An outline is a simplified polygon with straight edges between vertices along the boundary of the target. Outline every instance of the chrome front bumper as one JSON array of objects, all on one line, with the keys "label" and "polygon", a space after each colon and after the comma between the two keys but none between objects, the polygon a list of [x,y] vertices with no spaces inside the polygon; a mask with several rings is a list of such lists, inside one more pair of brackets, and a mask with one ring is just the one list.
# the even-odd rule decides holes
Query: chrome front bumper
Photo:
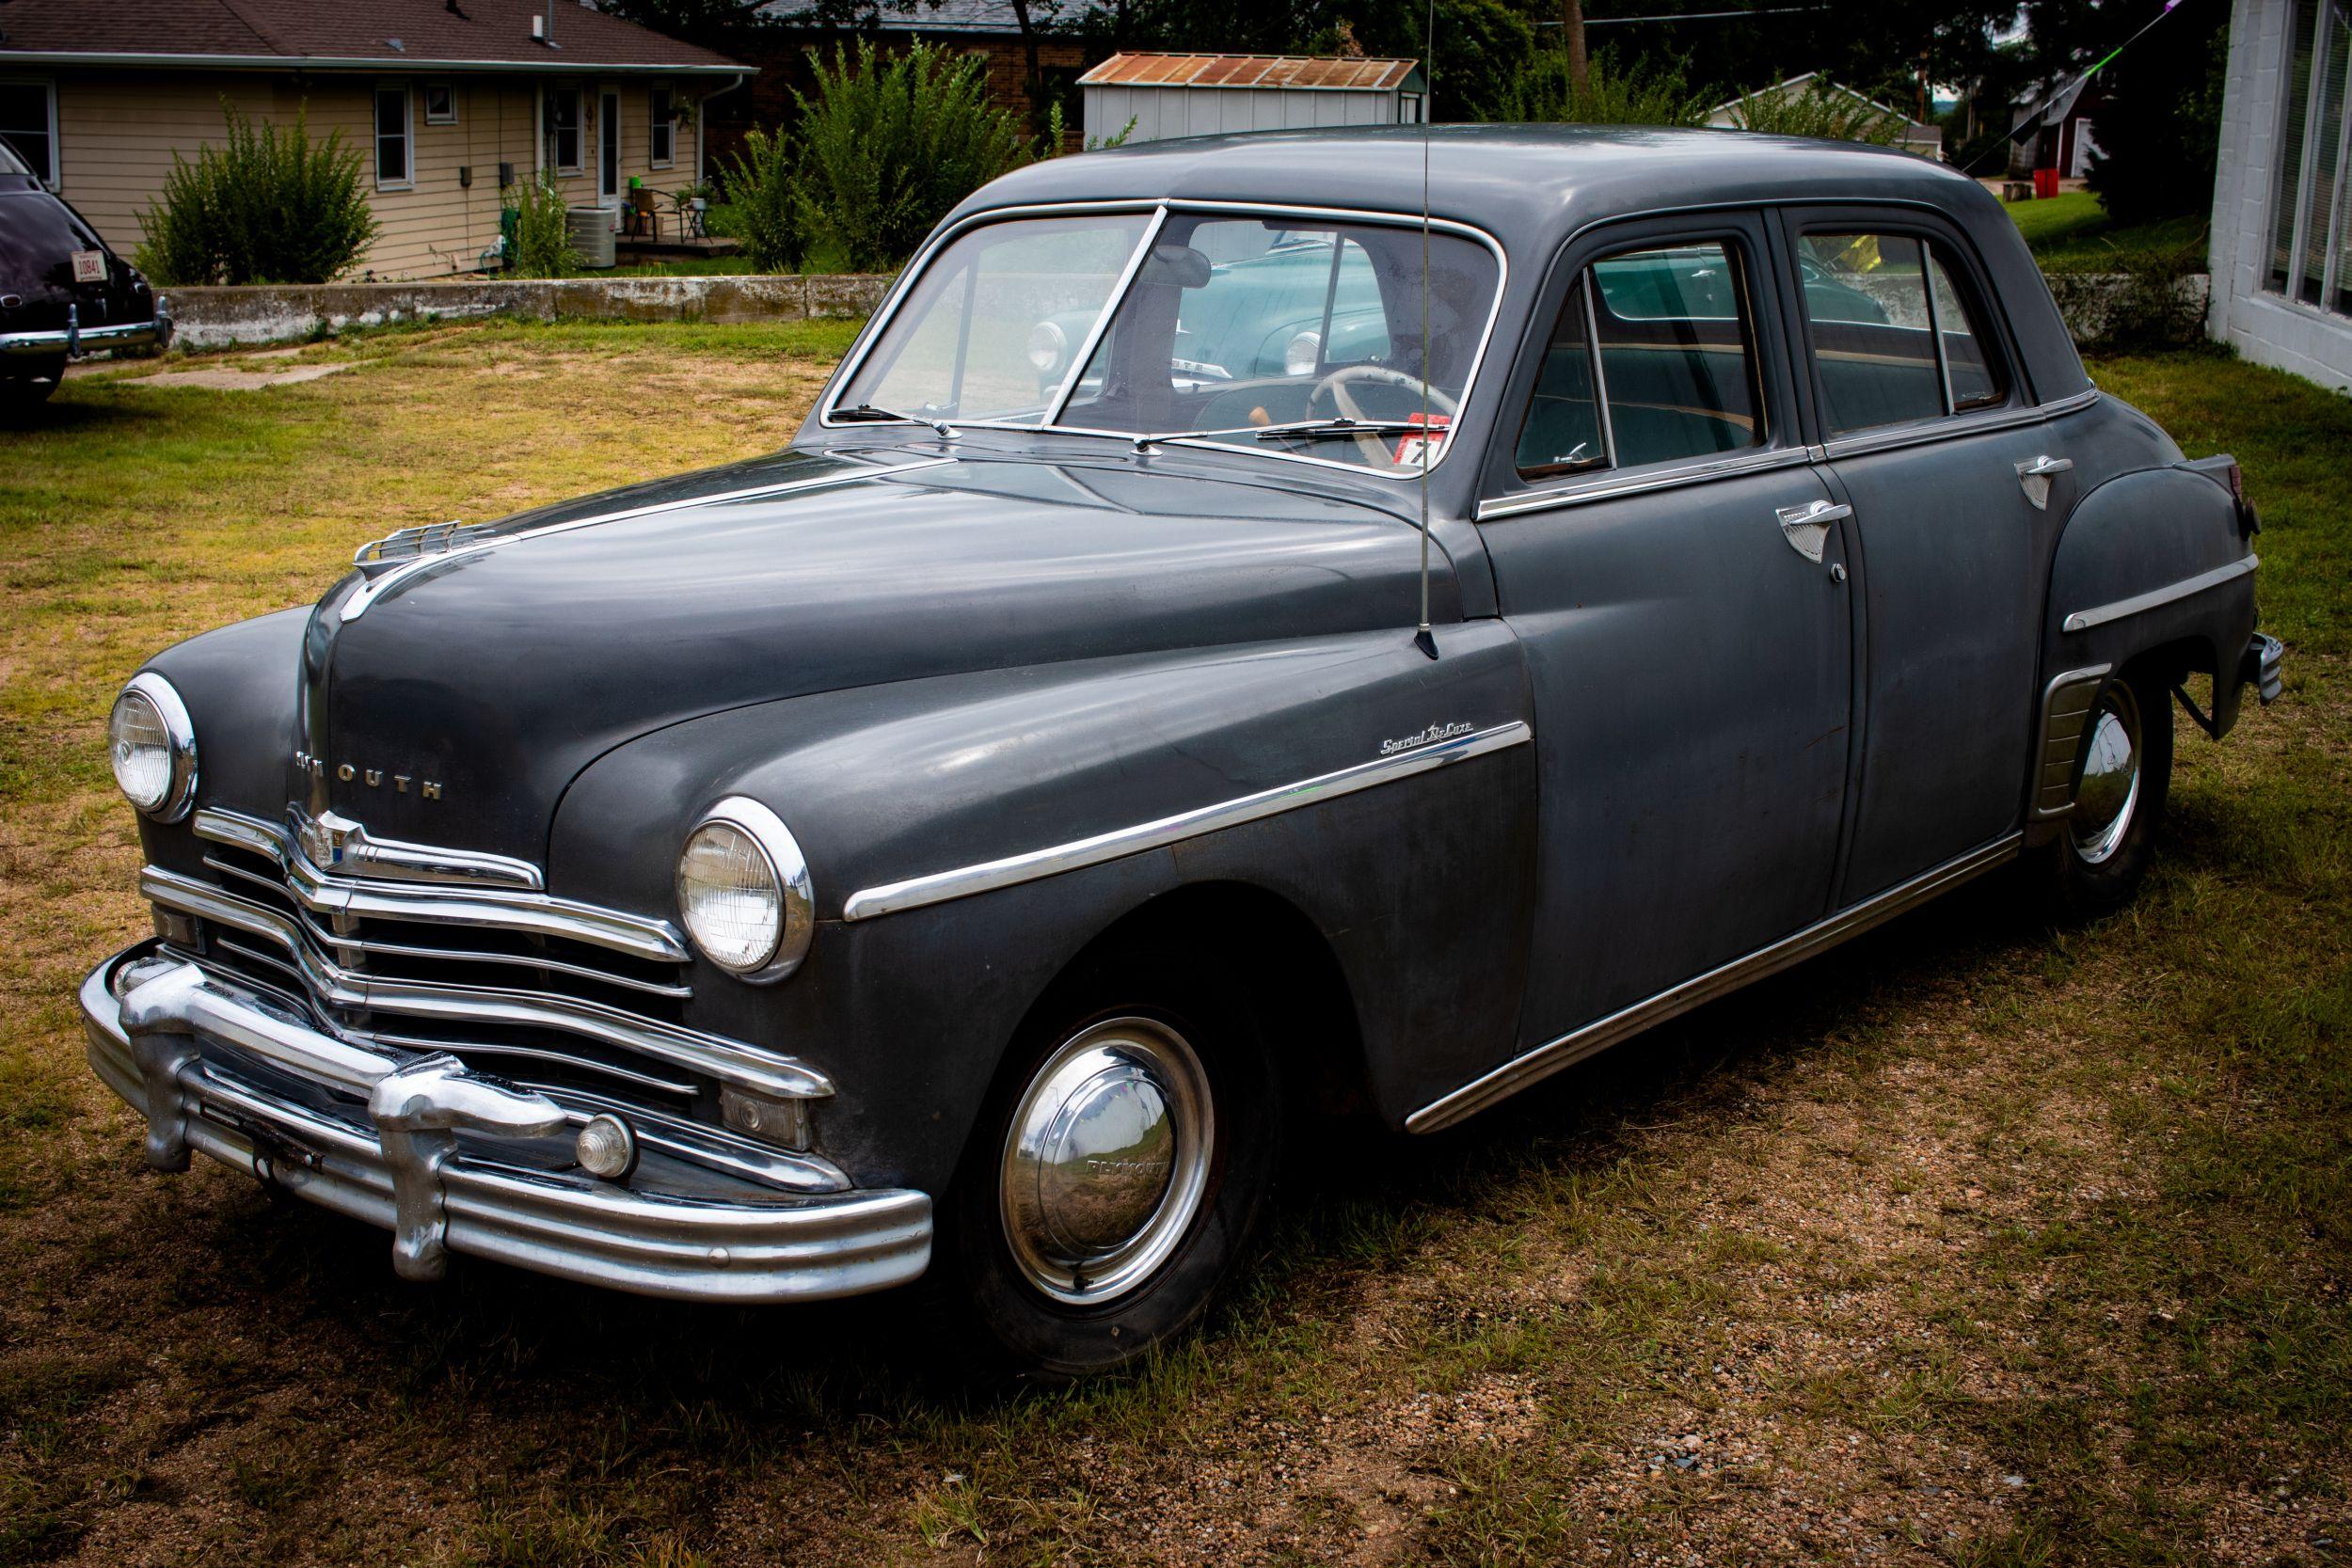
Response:
[{"label": "chrome front bumper", "polygon": [[82,328],[79,324],[78,307],[71,308],[67,328],[0,334],[0,356],[45,357],[60,354],[72,357],[101,349],[141,347],[168,347],[175,326],[164,301],[159,297],[153,320]]},{"label": "chrome front bumper", "polygon": [[[451,1250],[645,1295],[744,1303],[821,1299],[881,1290],[916,1278],[929,1264],[931,1199],[917,1190],[871,1190],[809,1197],[746,1196],[723,1199],[643,1190],[526,1162],[570,1131],[564,1112],[547,1097],[474,1073],[447,1054],[400,1060],[319,1032],[274,1001],[194,963],[156,958],[146,942],[99,965],[79,990],[90,1064],[102,1081],[147,1118],[146,1159],[156,1170],[185,1170],[193,1148],[325,1207],[392,1230],[394,1269],[406,1278],[439,1278]],[[148,965],[119,998],[110,982],[127,962]]]}]

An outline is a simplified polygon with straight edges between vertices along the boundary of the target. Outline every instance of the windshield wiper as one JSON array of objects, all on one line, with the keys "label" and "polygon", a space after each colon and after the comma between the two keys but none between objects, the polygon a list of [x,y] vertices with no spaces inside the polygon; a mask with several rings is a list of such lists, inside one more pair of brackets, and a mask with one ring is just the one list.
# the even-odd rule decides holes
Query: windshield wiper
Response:
[{"label": "windshield wiper", "polygon": [[1424,432],[1431,428],[1416,420],[1360,420],[1343,416],[1330,419],[1207,430],[1185,430],[1142,434],[1132,437],[1135,450],[1140,452],[1167,440],[1248,436],[1262,441],[1295,438],[1307,440]]},{"label": "windshield wiper", "polygon": [[944,420],[888,409],[866,402],[849,408],[835,408],[832,417],[836,420],[855,422],[904,422],[926,426],[944,438],[953,439],[957,433],[951,424]]}]

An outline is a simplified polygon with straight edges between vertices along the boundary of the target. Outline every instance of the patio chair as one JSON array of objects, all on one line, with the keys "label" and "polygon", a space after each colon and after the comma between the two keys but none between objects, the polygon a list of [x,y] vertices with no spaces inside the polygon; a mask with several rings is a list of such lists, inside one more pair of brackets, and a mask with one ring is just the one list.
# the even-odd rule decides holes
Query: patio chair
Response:
[{"label": "patio chair", "polygon": [[628,191],[628,202],[626,212],[626,231],[631,237],[660,240],[660,212],[658,192],[643,187],[636,187]]}]

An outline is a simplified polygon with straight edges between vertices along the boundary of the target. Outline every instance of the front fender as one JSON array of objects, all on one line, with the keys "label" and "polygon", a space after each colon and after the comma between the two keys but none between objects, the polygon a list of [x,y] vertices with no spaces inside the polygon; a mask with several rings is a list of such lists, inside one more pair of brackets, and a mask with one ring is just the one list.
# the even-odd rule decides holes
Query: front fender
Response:
[{"label": "front fender", "polygon": [[702,809],[726,794],[746,794],[774,808],[800,841],[816,880],[819,932],[801,973],[778,986],[751,987],[698,964],[694,1022],[788,1051],[833,1075],[843,1091],[818,1117],[824,1149],[860,1179],[940,1190],[1003,1049],[1039,995],[1087,943],[1122,916],[1178,886],[1242,881],[1289,901],[1323,934],[1351,990],[1375,1103],[1391,1119],[1488,1066],[1510,1038],[1523,979],[1534,841],[1532,748],[1524,744],[977,895],[845,921],[854,893],[1089,838],[1312,779],[1382,756],[1383,746],[1463,724],[1481,731],[1526,724],[1529,700],[1517,642],[1498,622],[1446,626],[1437,661],[1395,631],[993,672],[793,699],[679,724],[626,746],[589,768],[563,800],[553,832],[550,883],[596,901],[666,910],[676,847]]}]

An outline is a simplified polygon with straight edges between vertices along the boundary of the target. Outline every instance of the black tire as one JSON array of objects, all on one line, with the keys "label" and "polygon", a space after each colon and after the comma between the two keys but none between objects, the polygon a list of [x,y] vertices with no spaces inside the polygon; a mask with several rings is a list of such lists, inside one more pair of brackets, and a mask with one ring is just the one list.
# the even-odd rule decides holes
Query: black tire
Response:
[{"label": "black tire", "polygon": [[25,361],[0,374],[0,411],[28,411],[45,402],[61,384],[66,363],[64,356],[60,356],[52,360]]},{"label": "black tire", "polygon": [[[946,1332],[939,1341],[1006,1373],[1058,1383],[1115,1370],[1192,1327],[1257,1230],[1281,1157],[1282,1093],[1260,1012],[1225,975],[1232,968],[1184,947],[1155,945],[1129,949],[1084,965],[1039,1006],[1009,1050],[938,1218],[931,1307]],[[1144,1229],[1164,1224],[1157,1260],[1131,1280],[1103,1286],[1076,1275],[1076,1300],[1057,1298],[1039,1277],[1056,1265],[1014,1236],[1036,1233],[1011,1215],[1011,1145],[1017,1118],[1041,1103],[1029,1092],[1073,1048],[1118,1049],[1140,1040],[1165,1051],[1170,1038],[1186,1048],[1207,1088],[1199,1192],[1179,1224],[1170,1206],[1184,1186],[1180,1160]],[[1182,1095],[1162,1094],[1173,1126]],[[1098,1162],[1116,1170],[1146,1162]]]},{"label": "black tire", "polygon": [[[2088,919],[2113,912],[2131,902],[2153,859],[2162,831],[2173,758],[2173,716],[2169,684],[2147,667],[2132,667],[2112,677],[2094,704],[2077,764],[2075,809],[2042,851],[2043,882],[2054,911],[2066,919]],[[2118,734],[2130,737],[2129,784],[2118,786],[2112,766]]]}]

